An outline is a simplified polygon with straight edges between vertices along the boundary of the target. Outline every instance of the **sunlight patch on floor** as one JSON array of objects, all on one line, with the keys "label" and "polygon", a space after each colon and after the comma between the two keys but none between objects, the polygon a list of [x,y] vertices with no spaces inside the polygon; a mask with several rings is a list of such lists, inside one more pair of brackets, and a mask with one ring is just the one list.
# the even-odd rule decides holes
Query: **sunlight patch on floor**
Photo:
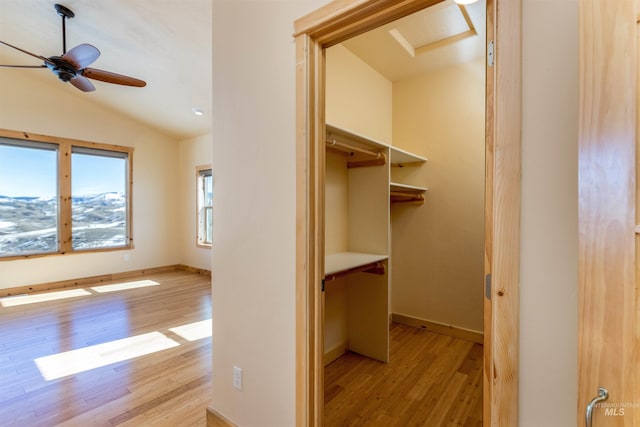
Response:
[{"label": "sunlight patch on floor", "polygon": [[169,338],[159,331],[149,333],[65,352],[38,358],[34,360],[44,379],[48,381],[71,375],[149,354],[174,347],[179,346],[179,343]]},{"label": "sunlight patch on floor", "polygon": [[157,282],[152,280],[142,280],[138,281],[106,285],[102,285],[89,288],[96,292],[101,293],[105,293],[117,291],[133,289],[151,286],[157,286],[161,284]]},{"label": "sunlight patch on floor", "polygon": [[[93,294],[85,289],[72,289],[70,290],[55,291],[49,292],[11,296],[0,298],[0,306],[5,307],[9,307],[64,299],[82,296],[88,296]],[[104,293],[120,291],[152,286],[159,286],[161,283],[151,280],[141,280],[137,281],[120,283],[90,287],[91,290],[98,293]]]},{"label": "sunlight patch on floor", "polygon": [[83,296],[91,295],[91,293],[83,289],[73,289],[71,290],[51,292],[28,295],[22,295],[0,298],[0,304],[4,307],[9,307],[48,301],[51,301]]},{"label": "sunlight patch on floor", "polygon": [[189,341],[194,341],[212,336],[212,319],[208,319],[172,328],[168,329],[172,332]]}]

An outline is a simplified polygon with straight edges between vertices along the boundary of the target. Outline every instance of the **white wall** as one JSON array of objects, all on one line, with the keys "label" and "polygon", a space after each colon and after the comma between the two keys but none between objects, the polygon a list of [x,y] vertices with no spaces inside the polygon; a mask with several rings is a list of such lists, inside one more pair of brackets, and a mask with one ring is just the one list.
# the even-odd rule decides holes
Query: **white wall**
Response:
[{"label": "white wall", "polygon": [[[240,426],[282,427],[295,425],[295,78],[295,49],[292,24],[295,19],[320,6],[321,2],[285,0],[281,1],[239,1],[215,1],[213,8],[213,174],[215,185],[213,272],[213,408]],[[243,391],[232,388],[232,369],[235,364],[243,369]]]},{"label": "white wall", "polygon": [[178,156],[178,146],[175,140],[94,103],[90,98],[100,93],[81,93],[69,85],[63,86],[53,79],[51,84],[28,78],[24,72],[13,72],[11,78],[0,78],[0,128],[134,147],[133,228],[134,250],[40,257],[28,260],[0,261],[0,288],[4,288],[91,276],[175,264],[179,261],[177,241],[178,231],[176,226],[178,215],[175,205],[178,193],[178,182],[175,178],[176,160]]},{"label": "white wall", "polygon": [[429,188],[422,206],[397,204],[392,206],[392,289],[391,312],[479,332],[483,330],[484,213],[485,83],[484,61],[475,61],[435,70],[393,83],[393,138],[395,146],[426,156],[430,160],[420,167],[391,168],[392,180]]},{"label": "white wall", "polygon": [[[295,79],[291,22],[320,4],[303,1],[216,1],[214,8],[214,177],[217,183],[215,223],[216,247],[213,257],[214,289],[213,407],[243,427],[293,426],[295,409],[294,257],[295,215],[294,185]],[[524,94],[521,295],[520,425],[524,427],[576,425],[577,310],[577,0],[524,0]],[[235,364],[245,368],[245,389],[241,392],[231,388],[231,367]]]},{"label": "white wall", "polygon": [[196,174],[196,166],[212,165],[212,134],[207,134],[192,139],[180,141],[179,146],[179,217],[178,225],[180,230],[179,234],[180,264],[211,271],[211,249],[196,246],[197,234],[197,226],[196,213],[197,209]]}]

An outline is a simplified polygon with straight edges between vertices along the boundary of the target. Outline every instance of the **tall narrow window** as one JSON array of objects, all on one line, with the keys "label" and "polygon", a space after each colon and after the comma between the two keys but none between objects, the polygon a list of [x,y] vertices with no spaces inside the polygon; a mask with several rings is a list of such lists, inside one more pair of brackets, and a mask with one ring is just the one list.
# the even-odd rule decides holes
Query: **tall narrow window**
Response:
[{"label": "tall narrow window", "polygon": [[41,253],[58,252],[58,145],[51,144],[5,138],[0,138],[0,256],[17,256]]},{"label": "tall narrow window", "polygon": [[72,174],[72,248],[77,250],[122,247],[128,245],[128,184],[128,154],[124,152],[113,151],[73,146],[72,151],[72,162],[71,166]]},{"label": "tall narrow window", "polygon": [[197,244],[199,246],[211,247],[212,243],[213,231],[212,232],[213,218],[213,183],[212,170],[207,166],[203,166],[196,169],[197,175]]}]

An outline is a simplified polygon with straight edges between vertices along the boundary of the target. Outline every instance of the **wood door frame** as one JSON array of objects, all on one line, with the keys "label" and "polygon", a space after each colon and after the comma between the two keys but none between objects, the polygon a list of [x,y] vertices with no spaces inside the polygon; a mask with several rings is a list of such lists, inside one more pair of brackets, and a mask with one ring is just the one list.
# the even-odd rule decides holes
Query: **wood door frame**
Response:
[{"label": "wood door frame", "polygon": [[[518,422],[519,302],[521,153],[521,76],[522,0],[487,0],[487,40],[494,40],[494,66],[487,69],[486,118],[485,273],[491,277],[491,299],[485,298],[484,315],[484,393],[483,416],[485,426],[515,426]],[[324,49],[347,39],[438,3],[443,0],[336,0],[295,21],[296,65],[296,426],[323,426],[323,309],[320,283],[324,269],[324,210],[325,60]]]}]

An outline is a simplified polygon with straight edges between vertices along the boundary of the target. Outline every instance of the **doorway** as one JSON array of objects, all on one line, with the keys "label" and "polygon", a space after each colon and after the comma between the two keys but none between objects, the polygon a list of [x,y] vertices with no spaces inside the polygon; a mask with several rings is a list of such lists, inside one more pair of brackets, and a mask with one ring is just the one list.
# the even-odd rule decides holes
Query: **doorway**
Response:
[{"label": "doorway", "polygon": [[[325,160],[325,288],[324,295],[325,426],[351,424],[354,419],[365,424],[439,424],[443,418],[460,424],[481,419],[482,407],[483,277],[485,85],[485,1],[462,6],[450,0],[442,2],[325,49],[325,117],[327,133]],[[382,270],[360,272],[359,257],[366,262],[383,254]],[[367,160],[363,147],[385,159]]]},{"label": "doorway", "polygon": [[[520,67],[519,44],[520,24],[520,2],[502,3],[498,14],[497,1],[488,0],[487,5],[487,37],[501,53],[487,70],[486,105],[486,161],[485,252],[486,296],[484,300],[484,337],[485,341],[484,382],[484,425],[509,425],[517,423],[518,293],[520,182]],[[297,422],[301,425],[322,426],[324,389],[323,380],[323,320],[324,234],[325,126],[325,49],[357,35],[440,2],[415,0],[403,1],[333,2],[296,22],[297,72],[297,141],[297,213],[297,343],[297,374],[298,401]],[[509,87],[508,98],[499,88]],[[501,38],[502,30],[511,36]],[[493,156],[498,149],[500,156]]]}]

